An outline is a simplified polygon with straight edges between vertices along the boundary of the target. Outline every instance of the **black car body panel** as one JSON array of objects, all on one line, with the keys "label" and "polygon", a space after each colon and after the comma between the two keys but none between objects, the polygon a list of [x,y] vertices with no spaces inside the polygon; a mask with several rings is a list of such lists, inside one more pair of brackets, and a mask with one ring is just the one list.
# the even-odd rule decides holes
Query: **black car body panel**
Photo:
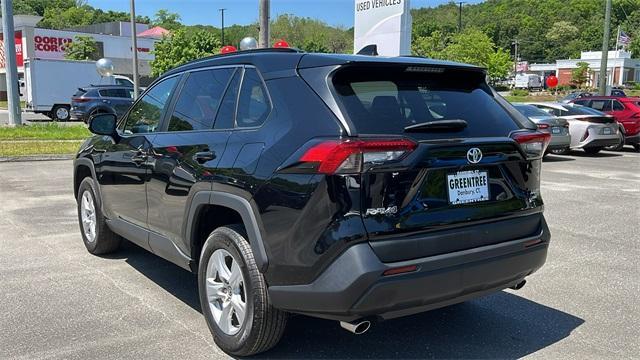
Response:
[{"label": "black car body panel", "polygon": [[[214,226],[242,223],[275,305],[287,310],[323,317],[348,320],[373,315],[396,316],[443,305],[514,285],[543,265],[550,236],[543,217],[543,204],[539,189],[541,159],[529,156],[512,134],[531,130],[531,124],[486,85],[482,69],[468,65],[417,58],[379,58],[362,56],[306,54],[291,50],[248,51],[199,60],[174,69],[150,85],[119,122],[117,137],[95,136],[83,144],[75,162],[76,189],[82,174],[94,177],[100,192],[100,204],[112,230],[137,244],[185,268],[196,270],[203,239]],[[465,92],[499,115],[485,117],[496,124],[482,129],[470,118],[468,129],[457,132],[368,133],[342,98],[334,80],[348,74],[374,71],[380,67],[397,72],[399,67],[419,72],[406,78],[430,79],[429,68],[441,69],[461,84],[469,76],[475,80]],[[323,173],[299,160],[313,147],[324,141],[357,142],[388,138],[416,145],[409,154],[390,162],[375,162],[351,173]],[[473,203],[454,203],[445,190],[448,175],[467,171],[487,173],[489,198]],[[408,264],[417,265],[417,273],[382,277],[384,270]],[[203,95],[196,79],[212,75],[218,89]],[[469,163],[468,150],[477,147],[485,156],[473,164]],[[453,96],[459,88],[442,90]],[[183,99],[192,99],[184,109]],[[434,110],[444,112],[440,104]]]}]

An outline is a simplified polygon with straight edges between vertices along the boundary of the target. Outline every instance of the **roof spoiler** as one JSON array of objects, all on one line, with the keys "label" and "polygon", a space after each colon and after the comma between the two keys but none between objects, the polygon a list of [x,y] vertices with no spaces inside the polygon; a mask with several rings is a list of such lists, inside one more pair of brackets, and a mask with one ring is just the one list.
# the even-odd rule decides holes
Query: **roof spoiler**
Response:
[{"label": "roof spoiler", "polygon": [[374,56],[378,56],[377,45],[375,44],[371,44],[364,47],[356,53],[358,54],[356,55],[363,55]]}]

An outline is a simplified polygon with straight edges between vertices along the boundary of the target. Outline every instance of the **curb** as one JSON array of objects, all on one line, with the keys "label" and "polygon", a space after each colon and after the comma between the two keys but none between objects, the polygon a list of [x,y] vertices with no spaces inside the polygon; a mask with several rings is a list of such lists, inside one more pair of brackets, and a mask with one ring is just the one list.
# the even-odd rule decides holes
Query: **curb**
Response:
[{"label": "curb", "polygon": [[9,162],[22,162],[45,161],[53,161],[68,160],[72,160],[76,155],[68,154],[70,155],[45,155],[27,156],[5,157],[0,157],[0,163]]}]

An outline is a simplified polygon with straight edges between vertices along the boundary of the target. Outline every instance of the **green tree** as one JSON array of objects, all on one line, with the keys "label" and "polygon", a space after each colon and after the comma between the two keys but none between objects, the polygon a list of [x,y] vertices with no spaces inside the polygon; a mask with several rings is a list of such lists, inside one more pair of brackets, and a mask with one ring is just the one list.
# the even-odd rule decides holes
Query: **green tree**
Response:
[{"label": "green tree", "polygon": [[439,30],[434,30],[431,34],[415,38],[412,43],[412,53],[417,56],[427,57],[432,58],[443,58],[443,52],[447,45],[448,39],[443,32]]},{"label": "green tree", "polygon": [[90,36],[75,36],[73,41],[65,47],[65,58],[71,60],[97,60],[97,45],[95,40]]},{"label": "green tree", "polygon": [[165,9],[161,9],[157,11],[151,25],[154,26],[159,26],[164,28],[168,30],[176,30],[184,26],[180,22],[181,18],[179,14],[170,12]]},{"label": "green tree", "polygon": [[579,62],[576,64],[578,67],[572,70],[572,74],[571,81],[574,84],[579,88],[581,88],[585,85],[589,78],[590,72],[589,64],[586,62]]},{"label": "green tree", "polygon": [[218,53],[220,46],[220,40],[212,33],[204,30],[188,31],[184,29],[177,29],[169,36],[164,37],[160,42],[156,43],[154,52],[155,58],[151,63],[152,76],[158,76],[171,69],[187,62]]},{"label": "green tree", "polygon": [[301,47],[301,49],[307,52],[314,53],[326,53],[330,52],[328,47],[324,45],[326,44],[325,43],[324,39],[314,38],[307,38],[309,39],[305,39]]},{"label": "green tree", "polygon": [[501,49],[496,49],[498,50],[490,54],[488,61],[486,65],[488,77],[493,81],[506,78],[512,70],[513,66],[513,62],[511,56],[507,50]]}]

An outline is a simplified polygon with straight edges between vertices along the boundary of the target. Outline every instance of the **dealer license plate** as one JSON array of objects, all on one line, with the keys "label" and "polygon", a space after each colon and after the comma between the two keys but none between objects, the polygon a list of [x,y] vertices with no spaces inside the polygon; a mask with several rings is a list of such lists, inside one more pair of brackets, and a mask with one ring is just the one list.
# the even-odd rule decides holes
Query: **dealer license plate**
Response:
[{"label": "dealer license plate", "polygon": [[488,172],[486,171],[472,170],[474,171],[460,171],[456,173],[447,175],[447,185],[449,197],[449,203],[453,205],[485,201],[489,200],[489,185]]},{"label": "dealer license plate", "polygon": [[552,127],[551,131],[553,135],[554,134],[560,134],[561,132],[561,128],[559,127]]},{"label": "dealer license plate", "polygon": [[612,133],[611,128],[607,127],[603,129],[603,134],[606,135],[611,135]]}]

